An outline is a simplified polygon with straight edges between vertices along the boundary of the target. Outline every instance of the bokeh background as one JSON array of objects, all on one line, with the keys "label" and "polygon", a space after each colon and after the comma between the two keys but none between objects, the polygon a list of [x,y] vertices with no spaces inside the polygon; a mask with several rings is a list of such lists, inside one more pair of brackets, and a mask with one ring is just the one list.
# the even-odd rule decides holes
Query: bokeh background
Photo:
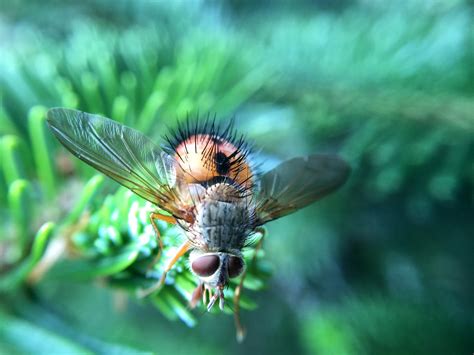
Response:
[{"label": "bokeh background", "polygon": [[[384,1],[375,0],[173,1],[99,1],[14,0],[0,4],[0,353],[82,353],[241,354],[468,354],[474,352],[474,64],[473,4],[467,0],[422,0]],[[248,332],[244,344],[237,344],[231,315],[188,311],[183,296],[190,283],[182,280],[153,302],[138,300],[133,294],[136,263],[154,253],[150,238],[138,244],[147,229],[141,202],[68,155],[50,135],[43,120],[47,107],[62,106],[102,114],[147,133],[157,141],[178,119],[211,113],[222,119],[236,116],[236,125],[259,149],[256,155],[263,169],[283,159],[313,152],[338,152],[354,169],[344,188],[319,203],[269,224],[264,253],[260,254],[260,267],[248,283],[246,306],[242,316]],[[161,224],[170,240],[178,232]]]}]

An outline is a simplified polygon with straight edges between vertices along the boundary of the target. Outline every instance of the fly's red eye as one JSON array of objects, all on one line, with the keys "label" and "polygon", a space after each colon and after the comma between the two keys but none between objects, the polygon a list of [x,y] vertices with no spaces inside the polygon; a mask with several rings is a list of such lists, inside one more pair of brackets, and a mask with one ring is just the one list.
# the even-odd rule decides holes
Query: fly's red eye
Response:
[{"label": "fly's red eye", "polygon": [[194,272],[201,277],[205,277],[213,275],[217,270],[220,264],[220,258],[216,255],[205,255],[199,257],[192,262],[191,267]]},{"label": "fly's red eye", "polygon": [[244,266],[244,262],[242,258],[234,256],[230,256],[229,258],[228,265],[228,274],[230,278],[233,278],[238,276],[242,273]]}]

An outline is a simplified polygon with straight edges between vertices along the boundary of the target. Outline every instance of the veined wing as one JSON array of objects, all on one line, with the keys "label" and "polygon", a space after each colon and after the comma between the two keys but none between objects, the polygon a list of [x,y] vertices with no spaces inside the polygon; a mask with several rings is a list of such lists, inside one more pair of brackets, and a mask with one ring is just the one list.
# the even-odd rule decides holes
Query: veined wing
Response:
[{"label": "veined wing", "polygon": [[175,169],[171,158],[147,137],[135,130],[104,117],[70,109],[54,108],[47,112],[47,121],[52,131],[59,141],[72,153],[80,159],[123,185],[142,197],[179,218],[180,214],[178,205],[179,195],[175,189],[176,179]]},{"label": "veined wing", "polygon": [[256,196],[257,204],[257,225],[261,225],[267,222],[278,218],[293,212],[310,204],[320,199],[340,187],[347,179],[349,175],[350,169],[347,163],[337,156],[333,155],[319,154],[315,154],[310,156],[294,158],[283,162],[272,170],[269,171],[262,176],[260,182],[260,189]]}]

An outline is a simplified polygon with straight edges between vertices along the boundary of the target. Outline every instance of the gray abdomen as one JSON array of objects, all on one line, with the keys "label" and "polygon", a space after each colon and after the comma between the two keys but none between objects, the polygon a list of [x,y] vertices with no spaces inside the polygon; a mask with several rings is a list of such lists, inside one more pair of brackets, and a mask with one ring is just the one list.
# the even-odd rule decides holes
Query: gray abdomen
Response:
[{"label": "gray abdomen", "polygon": [[210,250],[217,251],[224,251],[232,249],[241,249],[249,232],[251,218],[249,209],[246,204],[231,202],[215,201],[207,201],[203,203],[202,207],[196,217],[196,223],[200,231],[203,241],[207,245]]}]

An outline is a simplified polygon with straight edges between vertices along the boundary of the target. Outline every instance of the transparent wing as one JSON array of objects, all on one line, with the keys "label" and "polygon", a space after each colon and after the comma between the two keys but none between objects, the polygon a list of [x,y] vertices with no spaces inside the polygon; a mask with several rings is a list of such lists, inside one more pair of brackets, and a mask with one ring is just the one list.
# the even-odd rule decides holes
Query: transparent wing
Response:
[{"label": "transparent wing", "polygon": [[75,110],[60,108],[53,108],[47,112],[47,121],[53,133],[62,144],[77,157],[98,170],[102,172],[142,197],[179,217],[178,207],[176,203],[180,198],[175,187],[176,182],[176,175],[172,159],[147,137],[135,130],[127,127],[107,118]]},{"label": "transparent wing", "polygon": [[257,195],[257,225],[260,225],[293,212],[310,204],[320,199],[338,188],[347,180],[350,170],[348,164],[336,155],[315,154],[310,156],[293,158],[282,163],[262,176],[260,182],[260,189]]}]

